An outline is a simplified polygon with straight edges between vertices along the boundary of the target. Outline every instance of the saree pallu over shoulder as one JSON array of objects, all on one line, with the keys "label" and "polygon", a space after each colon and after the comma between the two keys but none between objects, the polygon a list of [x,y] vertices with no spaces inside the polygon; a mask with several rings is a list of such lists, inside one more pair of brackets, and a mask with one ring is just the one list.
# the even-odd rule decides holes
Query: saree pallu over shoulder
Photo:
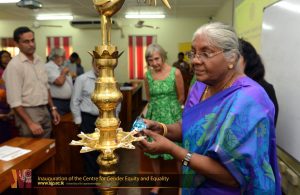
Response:
[{"label": "saree pallu over shoulder", "polygon": [[203,155],[211,157],[225,166],[238,182],[240,186],[239,190],[234,190],[206,178],[199,179],[201,176],[188,167],[183,169],[183,173],[193,177],[187,181],[191,188],[184,188],[183,194],[213,194],[217,192],[225,194],[281,194],[280,183],[280,177],[277,163],[274,121],[274,106],[263,89],[255,82],[247,77],[241,77],[230,87],[201,102],[199,102],[205,88],[204,83],[196,82],[192,88],[185,106],[182,125],[183,133],[183,146],[190,151]]}]

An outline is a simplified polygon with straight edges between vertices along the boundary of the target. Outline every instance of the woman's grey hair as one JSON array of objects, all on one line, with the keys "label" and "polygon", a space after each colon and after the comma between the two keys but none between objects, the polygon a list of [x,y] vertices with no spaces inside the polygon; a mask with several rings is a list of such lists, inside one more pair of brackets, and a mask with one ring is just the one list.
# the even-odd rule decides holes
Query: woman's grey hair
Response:
[{"label": "woman's grey hair", "polygon": [[55,58],[55,57],[59,56],[57,57],[65,56],[65,50],[61,48],[53,48],[50,53],[49,56],[49,60],[54,60]]},{"label": "woman's grey hair", "polygon": [[212,23],[206,24],[197,29],[194,34],[192,40],[193,41],[199,36],[205,36],[208,42],[211,46],[219,48],[223,50],[224,52],[225,57],[228,59],[235,56],[237,61],[240,55],[239,48],[239,43],[238,38],[234,29],[230,26],[219,22],[214,22],[216,23]]},{"label": "woman's grey hair", "polygon": [[148,61],[148,58],[152,56],[154,52],[158,52],[159,53],[161,57],[163,62],[165,62],[167,59],[167,53],[160,45],[156,43],[153,43],[149,45],[146,50],[145,55],[145,60]]}]

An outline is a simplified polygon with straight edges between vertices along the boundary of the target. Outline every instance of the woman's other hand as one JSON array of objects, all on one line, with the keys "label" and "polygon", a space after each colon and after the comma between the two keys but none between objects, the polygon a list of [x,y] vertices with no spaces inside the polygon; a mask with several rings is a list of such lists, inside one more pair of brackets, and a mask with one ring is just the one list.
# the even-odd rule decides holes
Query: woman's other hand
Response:
[{"label": "woman's other hand", "polygon": [[153,154],[160,154],[165,153],[172,154],[172,149],[175,144],[171,141],[168,139],[152,131],[148,130],[143,130],[144,134],[152,138],[153,138],[152,142],[149,142],[145,139],[140,141],[140,146],[145,152]]},{"label": "woman's other hand", "polygon": [[161,135],[162,135],[163,131],[163,130],[162,126],[158,122],[146,119],[143,119],[146,125],[147,125],[147,129],[148,129]]}]

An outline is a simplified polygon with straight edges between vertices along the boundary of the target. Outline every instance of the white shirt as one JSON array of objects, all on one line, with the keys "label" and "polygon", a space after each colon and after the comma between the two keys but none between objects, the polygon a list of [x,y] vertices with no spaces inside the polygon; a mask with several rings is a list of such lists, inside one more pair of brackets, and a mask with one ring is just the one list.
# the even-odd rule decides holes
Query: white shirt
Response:
[{"label": "white shirt", "polygon": [[[91,95],[94,91],[96,79],[96,76],[93,70],[92,70],[83,74],[76,78],[73,92],[70,105],[71,111],[72,112],[75,124],[80,124],[82,123],[81,112],[89,113],[89,114],[97,116],[99,115],[99,113],[98,109],[91,99]],[[118,104],[117,108],[116,109],[116,116],[118,116],[121,109],[121,104]]]},{"label": "white shirt", "polygon": [[48,79],[44,64],[40,58],[40,57],[34,54],[34,59],[32,63],[28,58],[21,52],[11,60],[7,66],[3,74],[3,78],[5,82],[7,97],[8,102],[12,108],[20,106],[29,107],[44,105],[48,105]]},{"label": "white shirt", "polygon": [[76,78],[74,86],[73,94],[72,95],[70,107],[72,112],[75,124],[81,124],[82,120],[81,116],[81,112],[85,112],[90,114],[93,115],[98,116],[99,114],[98,108],[96,106],[92,101],[91,98],[91,94],[93,93],[95,86],[96,76],[93,70],[92,70],[83,74]]},{"label": "white shirt", "polygon": [[73,87],[72,78],[68,75],[66,75],[66,79],[63,85],[59,86],[55,85],[54,83],[56,79],[60,76],[62,68],[64,68],[59,66],[52,61],[49,61],[45,66],[48,76],[48,80],[50,87],[50,91],[53,98],[66,99],[66,100],[71,98],[72,94]]}]

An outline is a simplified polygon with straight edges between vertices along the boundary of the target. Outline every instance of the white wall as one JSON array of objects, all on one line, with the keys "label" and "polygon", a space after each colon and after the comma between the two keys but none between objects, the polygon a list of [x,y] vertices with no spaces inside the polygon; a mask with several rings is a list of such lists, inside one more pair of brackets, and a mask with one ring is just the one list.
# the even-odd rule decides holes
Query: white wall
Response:
[{"label": "white wall", "polygon": [[[119,64],[115,71],[119,82],[124,82],[128,80],[127,57],[128,35],[157,35],[158,43],[162,45],[168,52],[168,61],[171,65],[177,59],[178,47],[178,42],[189,42],[193,33],[197,27],[208,21],[205,17],[201,19],[179,19],[149,20],[145,20],[145,24],[160,26],[160,29],[157,30],[149,28],[144,28],[140,29],[133,27],[137,20],[126,20],[128,21],[121,20],[120,23],[124,26],[123,28],[125,37],[121,38],[119,30],[112,30],[112,43],[117,46],[119,51],[125,51],[119,60]],[[66,21],[61,21],[57,22],[43,22],[43,24],[53,24],[64,26],[60,28],[48,27],[41,27],[37,29],[34,29],[37,48],[36,52],[44,59],[46,59],[45,52],[46,54],[46,36],[71,36],[73,49],[74,51],[78,52],[82,59],[82,63],[87,71],[91,68],[91,58],[87,51],[94,50],[95,46],[100,45],[100,29],[78,29],[73,27]],[[0,21],[0,37],[11,37],[15,28],[19,26],[31,26],[31,21]]]},{"label": "white wall", "polygon": [[[178,43],[183,42],[190,42],[193,32],[201,25],[208,22],[209,18],[180,18],[176,19],[150,20],[145,20],[145,24],[154,25],[161,27],[157,30],[149,28],[143,28],[139,29],[134,27],[134,24],[138,21],[133,19],[116,19],[123,27],[125,38],[121,38],[119,30],[112,30],[112,43],[117,46],[119,51],[125,51],[119,60],[119,64],[115,71],[117,80],[120,82],[124,82],[128,81],[128,67],[127,69],[128,57],[127,49],[128,43],[128,35],[157,35],[157,42],[162,45],[168,53],[168,63],[171,64],[177,60],[178,47]],[[41,27],[37,29],[34,29],[37,48],[36,53],[46,60],[45,52],[46,54],[46,36],[72,36],[72,42],[73,50],[79,53],[85,70],[91,69],[91,58],[87,51],[93,50],[96,46],[100,44],[100,29],[78,29],[71,26],[68,21],[48,22],[40,22],[43,24],[49,24],[62,25],[62,28]],[[14,21],[0,20],[0,37],[11,37],[15,28],[21,26],[32,26],[32,21]],[[223,6],[216,14],[218,20],[230,24],[232,23],[232,14],[233,12],[231,4],[232,0],[231,0],[223,4]]]},{"label": "white wall", "polygon": [[[157,41],[168,53],[168,63],[171,64],[177,60],[178,47],[178,43],[183,42],[190,42],[193,32],[202,24],[207,22],[207,18],[202,18],[198,19],[167,19],[155,21],[151,20],[145,20],[145,24],[155,25],[161,28],[157,30],[146,28],[139,29],[129,26],[135,24],[137,20],[130,20],[130,25],[124,28],[125,36],[125,40],[120,40],[117,32],[116,39],[121,41],[119,45],[119,50],[125,50],[125,53],[123,55],[123,59],[120,60],[120,66],[122,62],[127,64],[127,58],[128,54],[127,51],[128,39],[128,35],[145,35],[149,34],[153,35],[157,35]],[[124,78],[120,75],[117,69],[116,73],[119,78]],[[125,79],[128,79],[126,74]]]},{"label": "white wall", "polygon": [[229,25],[233,25],[233,17],[234,1],[232,0],[226,0],[221,8],[216,14],[214,18],[215,21],[219,21],[225,23]]}]

